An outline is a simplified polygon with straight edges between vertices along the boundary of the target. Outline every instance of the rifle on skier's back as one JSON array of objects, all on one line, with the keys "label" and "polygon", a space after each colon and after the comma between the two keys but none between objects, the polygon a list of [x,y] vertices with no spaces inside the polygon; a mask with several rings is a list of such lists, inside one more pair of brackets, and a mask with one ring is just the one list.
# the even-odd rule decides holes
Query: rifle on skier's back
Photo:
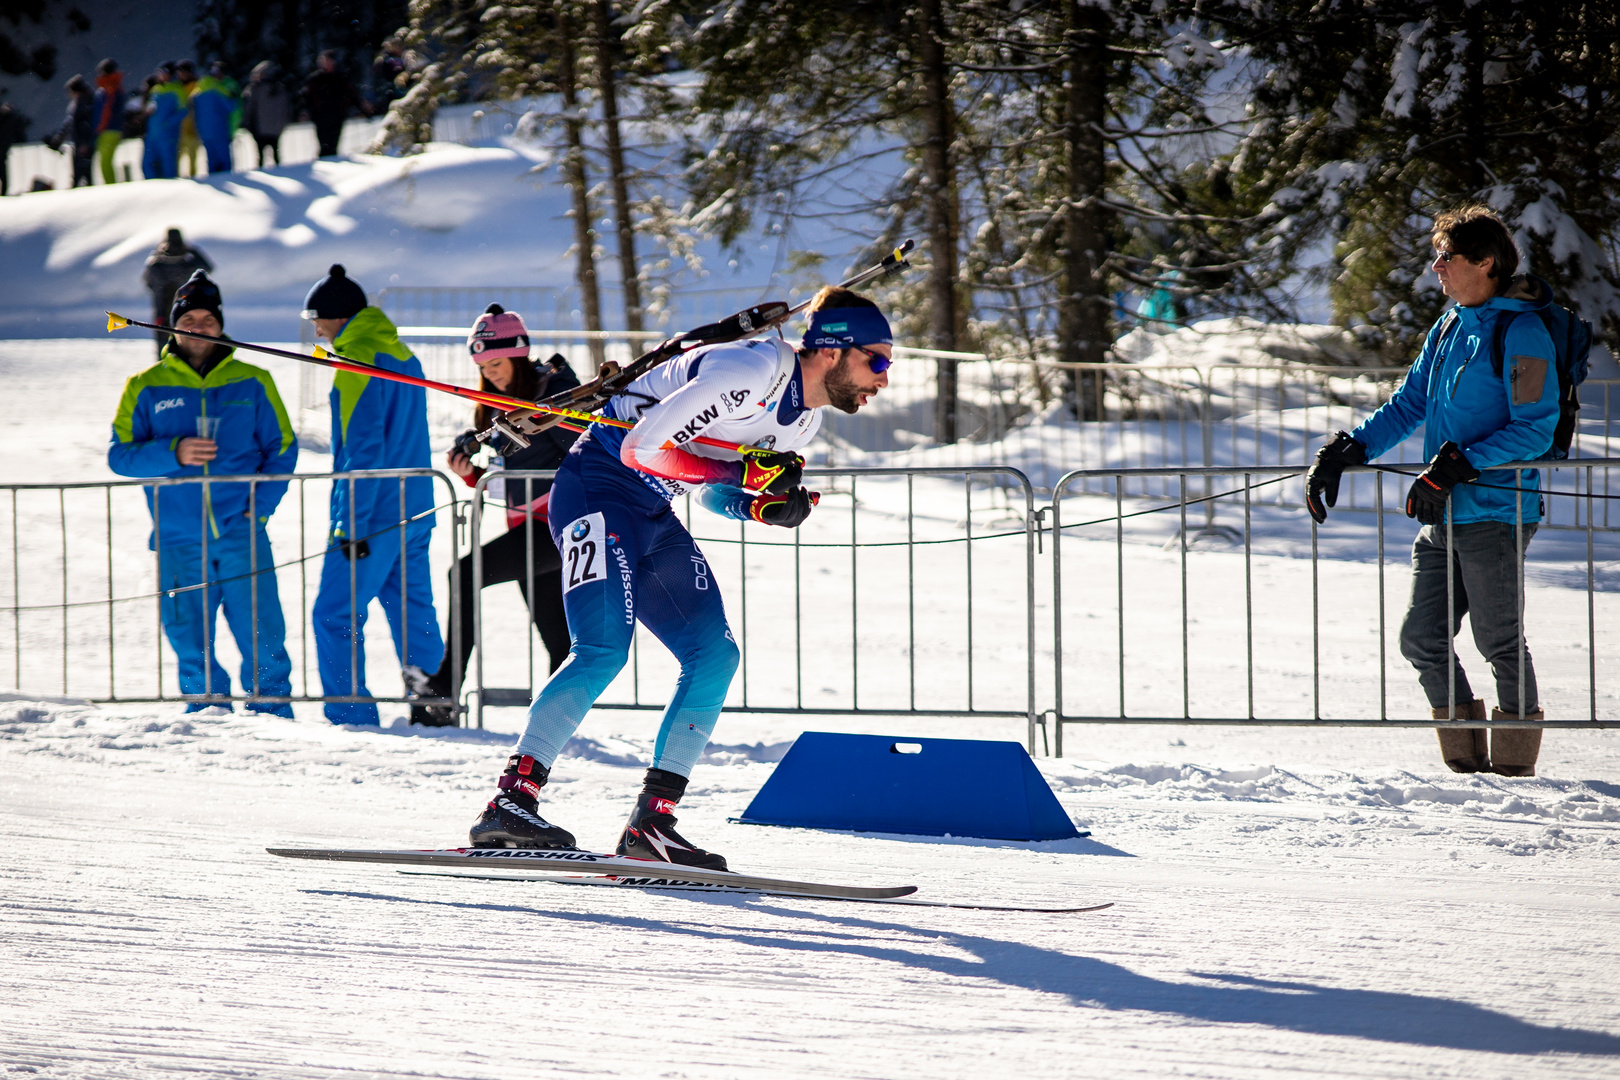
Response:
[{"label": "rifle on skier's back", "polygon": [[[594,379],[573,389],[537,402],[525,402],[508,396],[444,383],[362,364],[319,347],[310,355],[130,318],[108,311],[107,331],[135,326],[282,357],[330,368],[445,392],[507,410],[493,421],[491,428],[477,435],[482,442],[498,431],[523,448],[529,445],[528,437],[558,425],[581,432],[591,423],[630,428],[634,423],[594,414],[596,410],[658,364],[701,346],[740,340],[777,328],[810,304],[808,300],[792,307],[780,302],[765,303],[734,314],[716,322],[670,337],[625,366],[606,361]],[[841,283],[838,287],[852,289],[908,268],[906,257],[915,245],[908,239],[876,264]],[[693,441],[746,454],[767,452],[754,447],[734,445],[698,435]]]},{"label": "rifle on skier's back", "polygon": [[[792,307],[780,302],[768,302],[736,313],[718,321],[669,337],[626,365],[604,361],[596,377],[573,389],[541,400],[537,406],[593,413],[657,365],[698,347],[741,340],[775,329],[809,306],[809,299]],[[497,430],[520,446],[528,446],[528,438],[566,420],[565,413],[515,409],[495,418],[489,430],[478,435],[484,441]],[[853,289],[907,269],[906,257],[915,246],[907,239],[876,264],[840,283],[839,288]]]}]

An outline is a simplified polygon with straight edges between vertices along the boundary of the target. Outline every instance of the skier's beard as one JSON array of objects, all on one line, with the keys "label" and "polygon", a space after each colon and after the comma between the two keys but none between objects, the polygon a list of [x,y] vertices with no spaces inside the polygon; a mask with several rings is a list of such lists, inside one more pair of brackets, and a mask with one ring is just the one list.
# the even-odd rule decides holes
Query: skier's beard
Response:
[{"label": "skier's beard", "polygon": [[827,373],[824,382],[824,390],[831,406],[847,414],[855,414],[861,406],[860,395],[869,392],[858,385],[850,374],[849,363],[854,354],[853,350],[844,350],[838,364]]}]

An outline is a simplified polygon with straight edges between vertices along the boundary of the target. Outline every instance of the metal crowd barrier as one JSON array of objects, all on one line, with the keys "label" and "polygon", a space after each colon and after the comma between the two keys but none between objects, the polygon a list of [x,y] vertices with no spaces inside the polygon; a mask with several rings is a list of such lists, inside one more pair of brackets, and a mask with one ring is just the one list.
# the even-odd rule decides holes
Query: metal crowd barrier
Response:
[{"label": "metal crowd barrier", "polygon": [[[358,694],[356,566],[350,562],[350,693],[336,696],[312,692],[310,677],[310,563],[327,551],[328,509],[324,506],[309,514],[308,485],[350,484],[362,481],[396,480],[403,521],[407,479],[430,476],[449,493],[433,510],[450,509],[453,526],[462,522],[449,479],[429,468],[340,473],[178,477],[62,484],[0,484],[0,508],[10,507],[11,604],[0,606],[0,619],[10,614],[12,684],[22,691],[58,694],[98,702],[156,702],[280,704],[297,702],[455,704],[449,699]],[[189,695],[169,691],[165,671],[174,660],[163,633],[161,551],[148,551],[146,538],[161,525],[161,502],[148,515],[141,489],[199,485],[206,506],[212,487],[248,484],[250,520],[257,520],[259,484],[287,482],[290,488],[266,526],[277,566],[259,567],[257,544],[250,544],[248,577],[274,572],[287,625],[287,650],[293,662],[294,694],[272,695],[259,693],[259,589],[251,590],[252,633],[249,649],[255,684],[239,693],[214,692],[211,666],[204,665],[204,693]],[[40,615],[60,621],[60,681],[52,687],[35,649],[24,666],[24,639],[43,637],[26,623]],[[202,566],[208,565],[209,515],[201,516],[198,542]],[[401,621],[408,635],[408,575],[401,563]],[[396,532],[404,554],[407,530],[396,527],[368,540],[385,542]],[[216,638],[211,617],[203,620],[204,655]],[[224,581],[210,581],[180,590],[215,592]],[[153,620],[148,624],[130,609],[151,603]],[[456,528],[439,531],[439,546],[454,545]],[[57,596],[47,602],[24,594],[49,587]],[[298,597],[296,627],[286,598],[290,591]],[[133,673],[124,657],[148,656]],[[221,651],[218,662],[229,671],[229,651]],[[70,506],[76,523],[69,529]],[[32,505],[42,495],[45,507]]]},{"label": "metal crowd barrier", "polygon": [[[1368,467],[1345,477],[1369,484],[1370,514],[1335,514],[1320,528],[1294,508],[1303,470],[1297,465],[1072,470],[1056,482],[1052,504],[1038,508],[1030,479],[1012,467],[821,469],[807,473],[825,497],[806,525],[790,532],[723,519],[676,501],[724,594],[743,660],[726,707],[754,713],[1023,718],[1030,748],[1063,754],[1066,728],[1089,723],[1275,724],[1403,727],[1434,726],[1407,663],[1391,651],[1391,629],[1401,618],[1404,548],[1417,528],[1400,509],[1409,478]],[[402,490],[410,477],[436,476],[456,528],[434,532],[434,583],[460,547],[460,525],[471,523],[475,666],[467,683],[468,709],[446,698],[414,702],[452,706],[480,727],[485,706],[526,705],[546,674],[536,669],[531,621],[520,604],[484,607],[481,540],[490,486],[499,478],[524,505],[549,472],[489,472],[465,509],[450,478],[428,469],[373,472],[0,485],[0,515],[10,505],[12,603],[0,607],[0,634],[9,621],[13,681],[19,690],[117,702],[405,702],[407,696],[322,695],[310,685],[310,561],[326,549],[327,508],[310,515],[308,486],[393,478]],[[284,481],[292,486],[268,526],[278,566],[264,569],[251,554],[248,575],[275,571],[289,617],[287,644],[298,689],[290,695],[172,692],[166,683],[158,560],[141,545],[151,526],[139,488],[247,482],[256,517],[257,484]],[[1579,502],[1581,528],[1538,533],[1526,562],[1527,629],[1552,727],[1620,727],[1597,660],[1620,625],[1620,608],[1599,579],[1620,556],[1620,538],[1597,507],[1620,458],[1522,463],[1541,470],[1552,504]],[[638,626],[630,662],[600,702],[606,708],[662,709],[679,668],[663,647],[646,648]],[[532,520],[524,527],[532,585],[534,545],[552,542]],[[458,573],[444,589],[451,615],[460,609]],[[460,620],[451,616],[446,636],[456,668]],[[1197,525],[1200,507],[1218,507],[1219,528]],[[1172,500],[1141,494],[1148,482],[1175,490]],[[1295,489],[1286,500],[1270,498],[1277,486]]]},{"label": "metal crowd barrier", "polygon": [[[816,715],[962,716],[1024,718],[1033,747],[1036,728],[1036,521],[1033,488],[1016,469],[958,468],[809,470],[806,483],[826,489],[815,513],[796,531],[730,521],[691,507],[689,498],[675,504],[720,583],[742,658],[726,707],[747,712]],[[630,662],[599,703],[602,708],[663,709],[679,668],[662,648],[641,649],[646,631],[637,624]],[[484,705],[527,705],[536,688],[533,631],[527,631],[526,668],[480,647],[473,674],[471,721],[481,728]],[[508,490],[553,476],[545,471],[491,471],[478,480],[472,508],[475,646],[490,638],[493,623],[483,603],[480,546],[488,486],[499,478]],[[936,506],[945,496],[961,515],[945,521],[917,510],[919,486]],[[553,542],[531,519],[523,526],[531,574],[533,544]],[[992,496],[998,488],[1022,493],[1023,506],[1011,515]],[[501,620],[503,642],[515,640],[514,618],[527,625],[528,613],[518,608]],[[505,677],[505,686],[488,686],[491,677]],[[919,654],[932,661],[920,673]],[[532,488],[517,497],[529,503]]]},{"label": "metal crowd barrier", "polygon": [[[1256,493],[1283,482],[1299,487],[1300,467],[1258,466],[1132,470],[1074,470],[1058,481],[1044,527],[1052,536],[1052,707],[1042,715],[1052,722],[1055,754],[1063,755],[1065,725],[1121,723],[1434,727],[1410,665],[1390,652],[1389,630],[1404,612],[1404,601],[1387,588],[1391,533],[1403,550],[1418,527],[1404,515],[1404,493],[1424,463],[1393,466],[1409,476],[1364,466],[1351,472],[1370,474],[1374,531],[1368,537],[1366,517],[1331,517],[1320,528],[1303,512],[1260,503]],[[1593,504],[1619,458],[1508,464],[1581,480],[1571,497],[1585,504],[1581,539],[1538,537],[1526,556],[1534,576],[1585,585],[1585,627],[1573,627],[1569,611],[1533,611],[1521,623],[1519,677],[1523,688],[1525,629],[1536,648],[1538,679],[1551,719],[1542,722],[1494,721],[1469,726],[1600,728],[1620,726],[1612,710],[1599,715],[1598,540],[1610,560],[1620,556],[1620,537],[1598,524]],[[1241,506],[1241,529],[1189,530],[1187,516],[1202,500],[1189,489],[1210,483],[1225,487],[1206,507],[1220,503],[1227,519]],[[1178,494],[1162,516],[1124,503],[1133,481],[1155,476],[1175,485]],[[1257,584],[1283,627],[1295,623],[1309,596],[1308,650],[1257,612]],[[1521,569],[1520,596],[1550,610],[1553,588],[1526,589]],[[1336,581],[1324,583],[1319,571],[1323,545],[1336,550]],[[1391,711],[1390,664],[1409,682]],[[1227,686],[1228,696],[1217,702],[1194,686]],[[1558,645],[1578,631],[1585,640],[1577,655]],[[1607,631],[1620,611],[1607,602],[1602,625]],[[1457,597],[1450,593],[1454,625],[1460,621]],[[1074,709],[1077,682],[1086,704]],[[1309,539],[1309,564],[1297,557]],[[1365,565],[1369,545],[1374,549],[1372,572]],[[1081,574],[1079,595],[1068,580]],[[1376,656],[1376,684],[1367,675]],[[1102,484],[1109,495],[1087,495]]]}]

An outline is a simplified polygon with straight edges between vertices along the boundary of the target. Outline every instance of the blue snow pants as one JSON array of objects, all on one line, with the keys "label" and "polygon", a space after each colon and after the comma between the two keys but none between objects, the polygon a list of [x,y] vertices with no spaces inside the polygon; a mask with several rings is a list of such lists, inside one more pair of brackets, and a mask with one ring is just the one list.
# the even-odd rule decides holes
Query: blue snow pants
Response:
[{"label": "blue snow pants", "polygon": [[[370,554],[351,563],[337,547],[325,553],[318,593],[312,609],[313,632],[324,696],[371,697],[365,678],[364,628],[372,598],[381,602],[401,665],[414,665],[429,673],[437,670],[445,650],[434,608],[429,550],[432,529],[418,525],[408,527],[403,560],[397,530],[368,539]],[[327,703],[323,712],[332,723],[378,725],[380,716],[374,702]],[[351,609],[351,567],[354,604]]]},{"label": "blue snow pants", "polygon": [[[202,544],[167,545],[159,548],[161,587],[166,591],[211,581],[219,584],[163,597],[161,611],[164,633],[177,656],[181,692],[186,695],[231,694],[230,680],[215,656],[217,613],[223,604],[225,619],[242,657],[240,676],[242,692],[278,697],[291,696],[291,663],[285,645],[285,623],[279,599],[270,542],[262,526],[254,530],[243,520],[217,539],[210,539],[205,563]],[[292,719],[291,705],[284,703],[250,703],[246,709]],[[255,619],[253,569],[257,569],[257,623]],[[206,709],[210,704],[192,702],[186,711]],[[256,555],[250,549],[249,532],[255,533]],[[257,626],[257,666],[253,661]]]},{"label": "blue snow pants", "polygon": [[739,651],[727,623],[719,590],[704,556],[667,503],[634,481],[640,497],[620,483],[598,483],[592,474],[622,465],[579,467],[580,455],[572,455],[558,474],[550,499],[550,523],[562,560],[564,605],[572,641],[569,656],[535,697],[519,749],[549,768],[592,706],[626,663],[637,619],[677,657],[682,668],[656,739],[652,766],[688,777],[713,731],[739,660]]},{"label": "blue snow pants", "polygon": [[168,141],[159,136],[155,136],[149,131],[144,140],[143,173],[146,179],[178,178],[178,139]]},{"label": "blue snow pants", "polygon": [[231,151],[231,141],[228,129],[222,136],[217,133],[211,133],[211,137],[204,137],[202,141],[206,155],[209,175],[216,175],[230,172],[234,169]]}]

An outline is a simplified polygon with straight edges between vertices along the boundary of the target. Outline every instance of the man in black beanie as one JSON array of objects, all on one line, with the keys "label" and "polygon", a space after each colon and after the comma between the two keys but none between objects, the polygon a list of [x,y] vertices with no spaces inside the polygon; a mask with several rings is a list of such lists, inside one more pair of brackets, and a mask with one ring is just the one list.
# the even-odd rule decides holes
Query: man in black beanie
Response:
[{"label": "man in black beanie", "polygon": [[[312,618],[323,692],[328,697],[373,697],[365,682],[363,632],[370,600],[378,598],[388,619],[408,695],[418,697],[441,661],[444,648],[433,605],[429,545],[434,519],[433,480],[423,475],[402,482],[395,479],[334,482],[332,489],[330,538]],[[424,389],[340,370],[334,376],[330,399],[333,472],[380,469],[432,468]],[[423,370],[382,310],[367,304],[364,292],[339,263],[307,295],[303,314],[338,355],[355,362],[422,378]],[[333,723],[377,725],[380,717],[374,702],[331,702],[324,711]],[[412,722],[428,720],[424,706],[412,706]]]},{"label": "man in black beanie", "polygon": [[[291,668],[266,523],[287,489],[287,482],[184,484],[145,488],[149,509],[154,511],[153,547],[158,551],[163,629],[178,658],[180,692],[190,698],[189,712],[215,705],[231,708],[231,682],[214,655],[216,615],[221,605],[243,660],[239,679],[248,710],[292,718],[291,706],[284,699],[291,695]],[[295,435],[270,373],[236,359],[228,345],[167,333],[160,362],[127,381],[115,421],[107,461],[114,472],[131,478],[293,473],[298,455]],[[200,269],[176,291],[168,325],[216,337],[222,335],[224,318],[220,290]],[[201,590],[194,587],[205,582],[219,583]]]}]

